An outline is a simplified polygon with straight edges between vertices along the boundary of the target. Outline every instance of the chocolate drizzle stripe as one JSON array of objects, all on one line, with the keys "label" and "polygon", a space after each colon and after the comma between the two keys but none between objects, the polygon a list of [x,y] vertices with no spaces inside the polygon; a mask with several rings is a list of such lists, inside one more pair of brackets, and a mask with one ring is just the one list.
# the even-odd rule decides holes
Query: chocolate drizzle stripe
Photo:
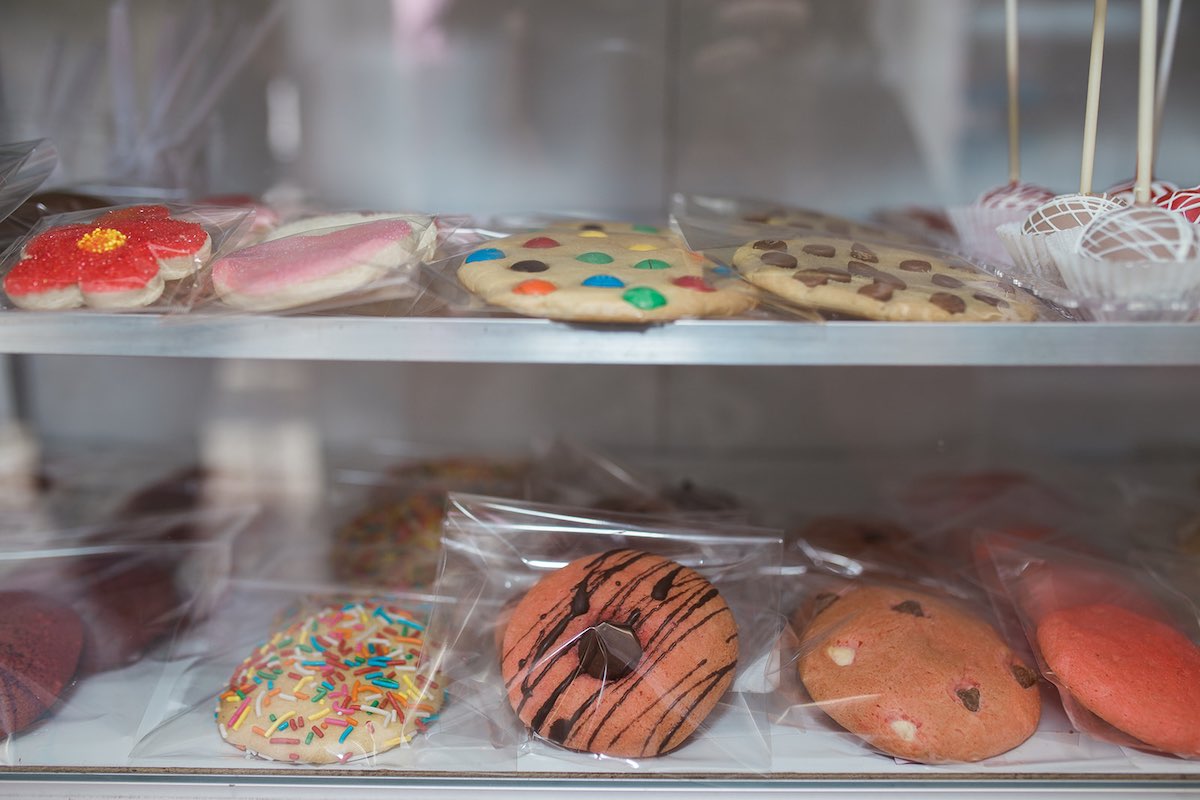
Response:
[{"label": "chocolate drizzle stripe", "polygon": [[[698,621],[663,648],[649,664],[639,665],[638,677],[626,686],[624,693],[611,704],[604,716],[596,726],[583,749],[592,750],[596,737],[604,728],[612,716],[628,698],[632,693],[661,662],[669,655],[680,642],[684,641],[695,631],[707,624],[710,620],[723,613],[731,613],[727,606],[712,612]],[[609,742],[616,741],[620,734],[611,738]]]},{"label": "chocolate drizzle stripe", "polygon": [[736,660],[709,674],[706,679],[708,684],[695,698],[690,706],[678,717],[678,721],[674,726],[659,743],[658,753],[662,754],[671,750],[678,745],[672,745],[671,741],[696,708],[722,681],[728,675],[735,669],[737,664]]}]

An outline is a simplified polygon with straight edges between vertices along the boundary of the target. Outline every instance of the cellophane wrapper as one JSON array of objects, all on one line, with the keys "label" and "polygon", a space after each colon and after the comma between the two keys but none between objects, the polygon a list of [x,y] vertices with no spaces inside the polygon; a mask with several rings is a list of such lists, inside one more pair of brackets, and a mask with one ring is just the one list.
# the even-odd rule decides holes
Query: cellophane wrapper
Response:
[{"label": "cellophane wrapper", "polygon": [[[633,771],[709,773],[769,771],[771,750],[765,703],[772,655],[781,627],[774,582],[766,578],[778,567],[781,541],[777,534],[734,524],[710,524],[606,513],[465,495],[451,495],[443,536],[444,557],[435,594],[454,601],[437,605],[428,636],[445,648],[436,656],[459,715],[472,716],[482,750],[517,745],[519,770],[615,773]],[[692,569],[711,582],[736,622],[738,648],[731,686],[690,735],[659,757],[603,755],[569,750],[532,733],[514,713],[501,669],[501,651],[510,617],[525,594],[544,578],[577,559],[592,557],[617,558],[616,550],[655,554]],[[689,684],[678,676],[655,676],[653,663],[642,663],[613,680],[578,673],[583,668],[579,648],[591,630],[601,634],[601,624],[620,624],[591,609],[561,630],[559,640],[543,654],[548,667],[565,669],[597,691],[592,702],[603,703],[605,690],[627,693],[652,680],[649,697],[699,700],[709,677]],[[731,669],[730,664],[708,665],[705,652],[697,652],[688,667],[705,675]],[[594,741],[604,730],[584,708],[579,719]],[[628,717],[664,712],[661,706],[627,708]],[[697,613],[692,599],[677,611],[685,618]],[[700,593],[706,604],[715,598],[705,590]],[[642,627],[636,636],[650,646]],[[682,587],[674,601],[684,603]],[[653,620],[652,607],[644,611]]]}]

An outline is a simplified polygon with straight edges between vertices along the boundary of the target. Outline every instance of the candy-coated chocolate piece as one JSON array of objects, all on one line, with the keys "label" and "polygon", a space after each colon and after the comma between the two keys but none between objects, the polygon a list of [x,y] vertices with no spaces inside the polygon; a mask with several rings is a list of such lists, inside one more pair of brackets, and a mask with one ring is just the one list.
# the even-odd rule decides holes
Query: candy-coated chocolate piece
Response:
[{"label": "candy-coated chocolate piece", "polygon": [[646,287],[635,287],[625,292],[622,297],[626,302],[638,308],[645,310],[649,310],[665,306],[667,302],[666,298],[659,292],[653,289]]},{"label": "candy-coated chocolate piece", "polygon": [[483,248],[472,253],[466,257],[465,263],[475,263],[501,259],[506,256],[502,251],[496,248]]}]

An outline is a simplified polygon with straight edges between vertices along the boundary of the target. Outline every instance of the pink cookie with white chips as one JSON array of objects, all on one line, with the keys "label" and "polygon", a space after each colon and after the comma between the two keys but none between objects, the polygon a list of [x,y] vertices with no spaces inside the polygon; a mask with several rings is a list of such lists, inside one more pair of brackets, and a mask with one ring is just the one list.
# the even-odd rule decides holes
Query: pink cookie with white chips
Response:
[{"label": "pink cookie with white chips", "polygon": [[320,302],[366,288],[396,270],[412,265],[431,255],[436,242],[436,229],[429,218],[407,215],[336,214],[299,221],[278,228],[262,243],[237,251],[213,263],[212,277],[215,290],[224,304],[249,311],[270,311],[294,308]]}]

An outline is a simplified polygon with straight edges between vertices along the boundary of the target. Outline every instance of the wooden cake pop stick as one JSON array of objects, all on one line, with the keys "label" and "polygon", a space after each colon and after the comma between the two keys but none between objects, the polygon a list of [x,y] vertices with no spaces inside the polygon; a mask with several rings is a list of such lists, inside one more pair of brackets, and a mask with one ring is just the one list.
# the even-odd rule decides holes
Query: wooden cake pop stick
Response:
[{"label": "wooden cake pop stick", "polygon": [[1095,0],[1090,63],[1085,115],[1084,137],[1080,184],[1080,194],[1092,194],[1096,145],[1101,78],[1102,73],[1107,5],[1107,0]]},{"label": "wooden cake pop stick", "polygon": [[1009,179],[1010,183],[1018,183],[1020,176],[1019,117],[1019,88],[1017,0],[1006,0],[1006,58],[1008,95]]},{"label": "wooden cake pop stick", "polygon": [[1154,128],[1154,146],[1153,159],[1156,165],[1161,137],[1162,121],[1178,31],[1181,4],[1181,0],[1171,0],[1168,10],[1166,24],[1159,59],[1159,67],[1157,80]]},{"label": "wooden cake pop stick", "polygon": [[1137,173],[1135,183],[1135,204],[1149,204],[1153,167],[1153,150],[1155,94],[1154,90],[1156,61],[1157,15],[1158,0],[1142,0],[1137,131]]}]

